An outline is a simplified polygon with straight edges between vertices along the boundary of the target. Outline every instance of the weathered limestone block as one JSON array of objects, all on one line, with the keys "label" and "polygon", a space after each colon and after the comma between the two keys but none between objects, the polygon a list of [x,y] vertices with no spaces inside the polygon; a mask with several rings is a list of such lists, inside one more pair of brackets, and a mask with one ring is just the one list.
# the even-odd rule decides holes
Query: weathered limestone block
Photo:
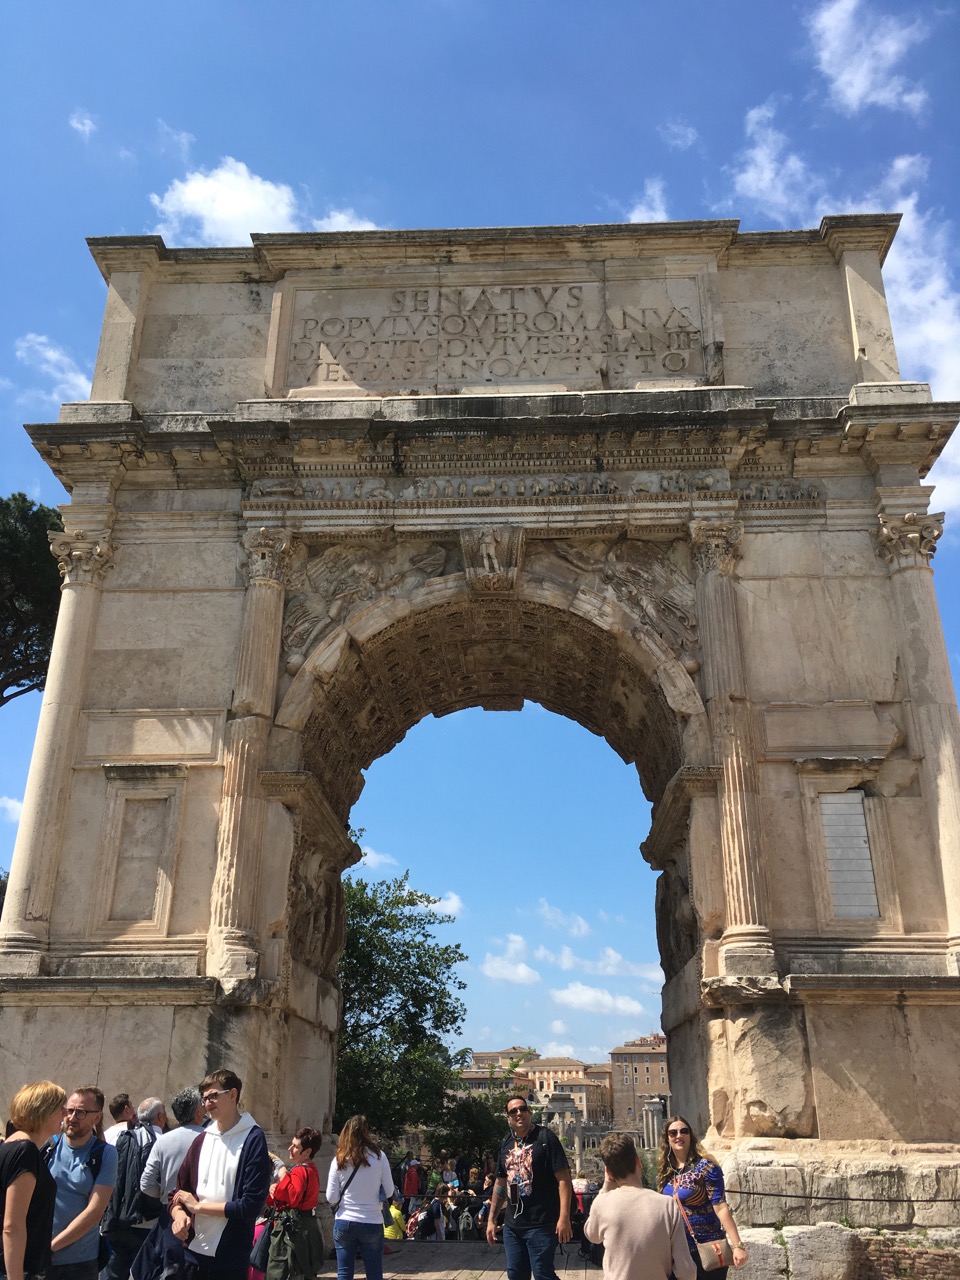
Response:
[{"label": "weathered limestone block", "polygon": [[739,1131],[742,1135],[773,1136],[807,1136],[813,1133],[813,1099],[802,1012],[784,1007],[761,1006],[727,1018]]}]

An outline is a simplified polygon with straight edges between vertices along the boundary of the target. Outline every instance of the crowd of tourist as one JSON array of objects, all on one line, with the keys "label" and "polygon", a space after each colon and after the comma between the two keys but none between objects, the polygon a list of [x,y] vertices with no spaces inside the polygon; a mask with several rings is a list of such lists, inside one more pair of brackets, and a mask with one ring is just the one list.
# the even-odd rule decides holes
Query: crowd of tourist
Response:
[{"label": "crowd of tourist", "polygon": [[[304,1126],[291,1138],[285,1162],[269,1151],[263,1129],[239,1106],[242,1084],[234,1072],[223,1068],[172,1099],[173,1127],[161,1098],[147,1097],[135,1109],[126,1093],[116,1094],[108,1107],[114,1123],[103,1129],[104,1097],[97,1085],[83,1085],[69,1093],[49,1080],[26,1085],[11,1100],[5,1139],[0,1145],[0,1280],[309,1280],[324,1266],[324,1247],[317,1213],[321,1192],[315,1160],[323,1141],[320,1131]],[[367,1280],[383,1280],[383,1257],[408,1241],[503,1240],[509,1280],[555,1280],[554,1250],[577,1236],[594,1244],[609,1280],[694,1280],[709,1273],[723,1280],[728,1266],[742,1267],[748,1257],[724,1195],[722,1173],[683,1117],[674,1116],[663,1126],[656,1191],[645,1187],[636,1147],[628,1135],[610,1134],[599,1147],[606,1174],[602,1186],[570,1171],[564,1148],[553,1131],[534,1123],[527,1100],[517,1096],[507,1103],[508,1137],[480,1165],[458,1151],[426,1161],[409,1149],[395,1169],[363,1116],[352,1116],[341,1129],[326,1181],[326,1200],[334,1216],[332,1241],[338,1280],[353,1280],[359,1258]]]}]

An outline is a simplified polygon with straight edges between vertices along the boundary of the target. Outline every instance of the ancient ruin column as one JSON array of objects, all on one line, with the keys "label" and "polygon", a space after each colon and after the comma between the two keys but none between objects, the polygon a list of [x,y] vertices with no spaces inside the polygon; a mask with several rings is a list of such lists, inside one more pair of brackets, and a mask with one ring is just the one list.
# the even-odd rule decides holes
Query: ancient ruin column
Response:
[{"label": "ancient ruin column", "polygon": [[960,720],[933,582],[932,559],[943,530],[944,514],[909,513],[898,515],[880,511],[878,553],[889,568],[894,597],[894,607],[904,638],[899,655],[919,740],[920,766],[923,791],[929,798],[943,874],[946,901],[949,963],[952,974],[960,973]]},{"label": "ancient ruin column", "polygon": [[[113,509],[96,511],[97,526],[50,533],[51,551],[57,559],[63,580],[61,600],[34,748],[5,901],[0,951],[28,954],[12,964],[18,970],[39,970],[39,954],[46,948],[65,811],[69,792],[87,670],[94,641],[104,577],[113,556],[110,537]],[[65,508],[75,519],[78,513]]]},{"label": "ancient ruin column", "polygon": [[248,556],[248,579],[233,699],[224,742],[224,769],[217,843],[217,861],[212,902],[209,967],[226,987],[257,975],[259,945],[255,925],[255,904],[258,885],[265,800],[260,793],[259,778],[264,766],[274,707],[284,600],[284,574],[289,557],[290,537],[286,531],[262,529],[248,532],[243,540]]},{"label": "ancient ruin column", "polygon": [[703,673],[703,695],[708,711],[722,777],[721,796],[721,841],[727,924],[721,939],[721,965],[728,974],[775,973],[771,936],[767,924],[767,896],[762,861],[762,838],[758,772],[752,747],[751,710],[747,695],[733,571],[743,534],[741,524],[705,520],[691,525],[691,537],[697,573],[696,590]]}]

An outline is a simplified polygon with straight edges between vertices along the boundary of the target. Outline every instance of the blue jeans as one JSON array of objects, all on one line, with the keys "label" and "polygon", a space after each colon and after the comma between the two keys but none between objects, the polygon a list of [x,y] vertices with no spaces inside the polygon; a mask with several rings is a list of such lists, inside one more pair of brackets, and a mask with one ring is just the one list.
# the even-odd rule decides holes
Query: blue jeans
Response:
[{"label": "blue jeans", "polygon": [[384,1238],[382,1221],[375,1224],[335,1220],[333,1234],[337,1258],[337,1280],[354,1280],[355,1257],[358,1246],[361,1254],[367,1280],[383,1280],[383,1258]]},{"label": "blue jeans", "polygon": [[510,1280],[531,1280],[531,1274],[534,1280],[558,1280],[554,1264],[554,1256],[558,1241],[555,1229],[538,1228],[516,1231],[505,1224],[503,1231],[503,1240],[507,1263],[507,1275]]}]

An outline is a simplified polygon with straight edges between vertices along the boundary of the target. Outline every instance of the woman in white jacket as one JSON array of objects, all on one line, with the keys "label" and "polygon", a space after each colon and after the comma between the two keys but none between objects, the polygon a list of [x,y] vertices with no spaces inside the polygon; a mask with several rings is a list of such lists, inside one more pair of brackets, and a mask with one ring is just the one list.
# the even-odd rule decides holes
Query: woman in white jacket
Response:
[{"label": "woman in white jacket", "polygon": [[355,1115],[346,1121],[340,1133],[336,1155],[330,1166],[326,1190],[327,1201],[335,1211],[334,1228],[338,1280],[353,1280],[356,1252],[359,1247],[367,1280],[381,1280],[384,1239],[383,1230],[382,1201],[393,1195],[394,1185],[387,1157],[375,1140],[363,1115]]}]

